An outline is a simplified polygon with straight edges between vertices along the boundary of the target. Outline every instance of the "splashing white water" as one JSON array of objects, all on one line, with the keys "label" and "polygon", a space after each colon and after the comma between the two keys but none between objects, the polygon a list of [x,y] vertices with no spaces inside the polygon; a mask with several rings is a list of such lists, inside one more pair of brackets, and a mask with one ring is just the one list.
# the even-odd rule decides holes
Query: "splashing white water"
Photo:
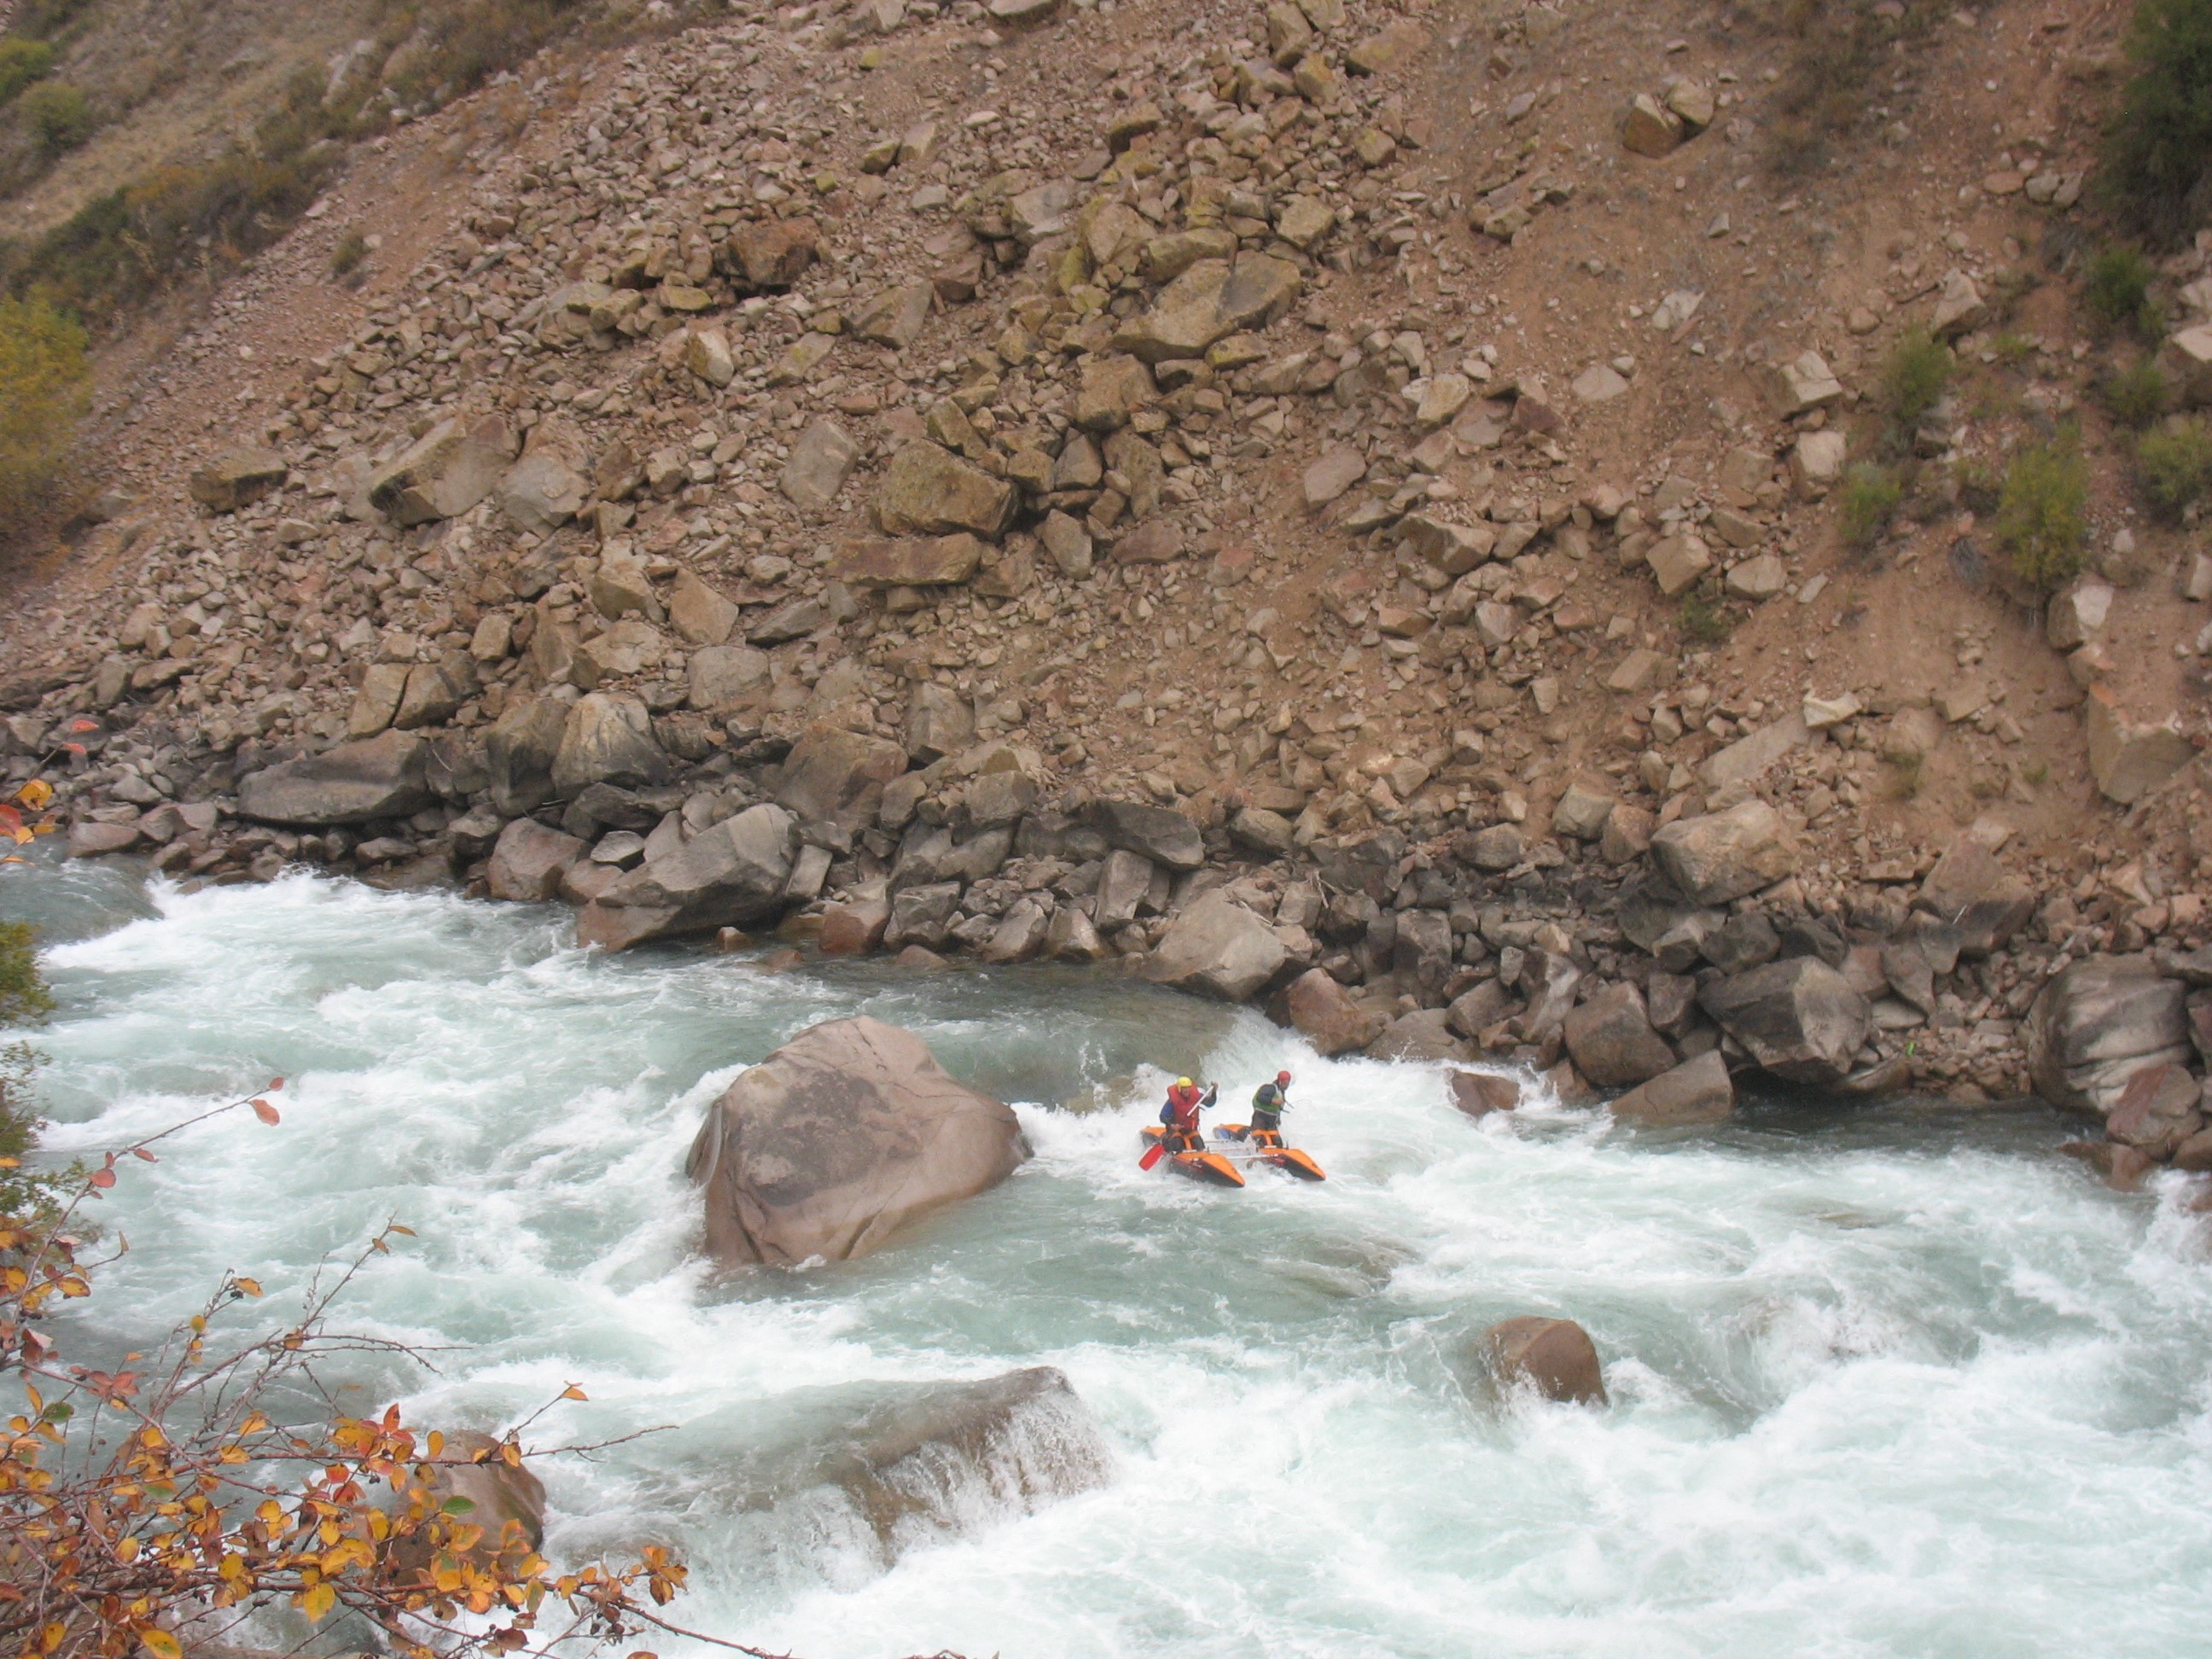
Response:
[{"label": "splashing white water", "polygon": [[[821,1659],[952,1649],[1010,1655],[2193,1655],[2210,1615],[2212,1291],[2195,1222],[2169,1201],[2111,1195],[2049,1152],[2062,1130],[2039,1119],[1937,1124],[1902,1111],[1758,1115],[1715,1132],[1638,1135],[1551,1104],[1470,1123],[1426,1070],[1316,1058],[1264,1024],[1098,975],[1033,969],[911,977],[854,964],[765,976],[726,957],[577,953],[564,915],[301,879],[142,901],[117,875],[73,868],[10,882],[0,900],[78,937],[49,954],[64,1008],[43,1036],[57,1152],[103,1149],[283,1073],[283,1128],[228,1118],[191,1133],[119,1188],[108,1218],[133,1243],[88,1317],[118,1348],[190,1309],[226,1267],[258,1274],[277,1300],[393,1215],[421,1237],[362,1279],[355,1323],[438,1349],[437,1370],[360,1374],[357,1397],[456,1425],[496,1426],[578,1381],[592,1401],[559,1408],[551,1431],[592,1438],[665,1421],[672,1431],[550,1471],[552,1552],[574,1557],[666,1538],[693,1564],[687,1622]],[[861,1008],[919,1030],[956,1073],[1015,1099],[1038,1157],[1004,1186],[857,1264],[718,1278],[696,1259],[696,1212],[678,1168],[702,1110],[737,1070],[809,1023]],[[1011,1462],[945,1474],[929,1527],[892,1550],[804,1504],[764,1508],[749,1456],[819,1391],[988,1376],[1038,1364],[1066,1371],[1110,1446],[1110,1483],[1040,1507]],[[1266,1176],[1229,1194],[1139,1172],[1134,1134],[1154,1105],[1146,1063],[1223,1079],[1224,1103],[1285,1063],[1297,1074],[1287,1127],[1331,1172],[1319,1188]],[[1531,1310],[1580,1319],[1607,1361],[1611,1410],[1493,1402],[1470,1358],[1484,1326]],[[1110,1104],[1080,1115],[1054,1108],[1090,1085]]]}]

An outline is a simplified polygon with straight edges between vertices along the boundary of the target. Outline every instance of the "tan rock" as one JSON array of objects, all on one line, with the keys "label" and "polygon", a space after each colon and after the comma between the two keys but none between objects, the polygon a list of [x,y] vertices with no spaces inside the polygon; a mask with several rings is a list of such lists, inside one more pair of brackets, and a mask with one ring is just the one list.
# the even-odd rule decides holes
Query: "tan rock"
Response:
[{"label": "tan rock", "polygon": [[2131,804],[2162,783],[2196,757],[2196,749],[2179,728],[2178,718],[2171,714],[2159,722],[2135,720],[2109,687],[2100,684],[2089,688],[2085,702],[2089,763],[2099,788],[2109,799],[2124,805]]},{"label": "tan rock", "polygon": [[879,526],[889,536],[943,533],[964,530],[994,539],[1004,531],[1015,507],[1016,492],[1011,485],[931,442],[909,442],[894,456],[885,475],[876,509]]}]

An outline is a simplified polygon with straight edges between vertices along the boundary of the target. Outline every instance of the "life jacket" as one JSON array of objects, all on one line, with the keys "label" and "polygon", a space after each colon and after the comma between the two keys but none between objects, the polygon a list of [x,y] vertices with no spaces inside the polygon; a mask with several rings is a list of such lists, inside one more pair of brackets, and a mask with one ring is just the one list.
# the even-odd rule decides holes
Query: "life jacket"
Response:
[{"label": "life jacket", "polygon": [[1165,1125],[1186,1133],[1196,1129],[1203,1094],[1194,1086],[1188,1090],[1170,1088],[1166,1104],[1162,1109],[1160,1121]]},{"label": "life jacket", "polygon": [[1277,1085],[1271,1082],[1262,1085],[1255,1092],[1251,1103],[1255,1111],[1278,1113],[1284,1109],[1285,1100],[1282,1091]]}]

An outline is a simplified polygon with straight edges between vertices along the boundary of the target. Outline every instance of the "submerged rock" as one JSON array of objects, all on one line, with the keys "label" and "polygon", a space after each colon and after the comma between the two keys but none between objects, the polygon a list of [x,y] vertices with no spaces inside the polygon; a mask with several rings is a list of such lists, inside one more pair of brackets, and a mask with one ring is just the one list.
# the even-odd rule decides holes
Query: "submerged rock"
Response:
[{"label": "submerged rock", "polygon": [[862,1016],[825,1023],[802,1033],[737,1079],[708,1115],[687,1158],[686,1173],[703,1188],[709,1253],[724,1262],[793,1265],[814,1259],[846,1260],[870,1254],[903,1224],[996,1185],[1030,1155],[1011,1109],[954,1080],[913,1033]]},{"label": "submerged rock", "polygon": [[1544,1399],[1556,1401],[1607,1405],[1600,1359],[1589,1334],[1574,1321],[1525,1315],[1503,1322],[1486,1330],[1480,1342],[1492,1379],[1503,1389],[1529,1388]]}]

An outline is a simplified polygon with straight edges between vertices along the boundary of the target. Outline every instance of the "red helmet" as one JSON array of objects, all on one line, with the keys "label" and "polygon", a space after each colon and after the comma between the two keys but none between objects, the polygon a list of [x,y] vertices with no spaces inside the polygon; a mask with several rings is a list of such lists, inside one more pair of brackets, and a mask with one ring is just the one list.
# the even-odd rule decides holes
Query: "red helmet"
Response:
[{"label": "red helmet", "polygon": [[1278,1085],[1287,1085],[1292,1081],[1291,1075],[1288,1071],[1282,1071],[1278,1073],[1275,1080]]}]

